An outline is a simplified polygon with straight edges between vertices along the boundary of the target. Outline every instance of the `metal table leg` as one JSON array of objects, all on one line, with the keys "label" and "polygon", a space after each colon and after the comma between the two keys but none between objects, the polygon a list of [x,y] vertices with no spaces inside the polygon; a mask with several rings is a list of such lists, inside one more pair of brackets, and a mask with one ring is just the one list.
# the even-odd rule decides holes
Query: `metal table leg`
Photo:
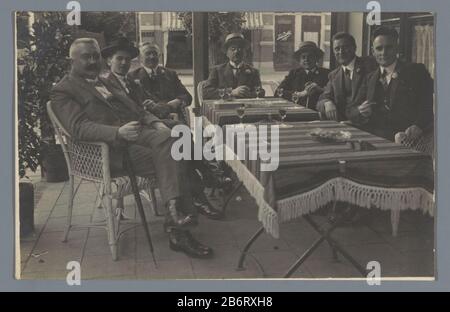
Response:
[{"label": "metal table leg", "polygon": [[243,182],[238,182],[237,186],[235,187],[227,197],[224,202],[222,206],[222,212],[224,216],[229,203],[236,193],[240,190],[243,185]]},{"label": "metal table leg", "polygon": [[235,270],[242,270],[244,269],[243,264],[247,255],[248,250],[249,250],[252,245],[257,239],[264,231],[264,227],[260,227],[255,233],[248,241],[245,246],[242,252],[241,253],[238,263],[237,269]]}]

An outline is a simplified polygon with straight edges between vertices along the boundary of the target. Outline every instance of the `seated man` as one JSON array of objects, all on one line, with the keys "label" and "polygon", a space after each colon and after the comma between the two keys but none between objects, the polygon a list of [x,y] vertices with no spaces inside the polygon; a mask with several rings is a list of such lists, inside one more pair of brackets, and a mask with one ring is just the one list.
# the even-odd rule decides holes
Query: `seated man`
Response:
[{"label": "seated man", "polygon": [[294,57],[300,64],[299,68],[292,69],[280,84],[275,93],[275,94],[279,94],[282,89],[282,97],[286,99],[310,108],[315,109],[319,97],[328,81],[329,70],[317,66],[318,60],[323,56],[323,52],[313,41],[306,41],[301,43],[298,50],[294,53]]},{"label": "seated man", "polygon": [[154,43],[144,42],[140,48],[140,61],[142,66],[133,71],[128,74],[130,79],[139,81],[147,96],[153,100],[155,104],[149,106],[150,111],[160,118],[168,118],[170,113],[176,113],[182,121],[186,122],[184,115],[184,108],[192,103],[192,97],[180,80],[176,72],[159,65],[159,59],[161,55],[160,48]]},{"label": "seated man", "polygon": [[[226,63],[215,67],[210,71],[210,75],[203,88],[203,99],[219,99],[219,89],[232,88],[231,96],[238,98],[255,98],[256,96],[257,87],[261,87],[261,83],[259,71],[243,61],[245,54],[245,49],[249,46],[249,42],[245,40],[242,34],[236,33],[232,33],[227,36],[224,44],[224,48],[229,61]],[[263,97],[265,93],[264,89],[260,88],[258,95],[259,97]]]},{"label": "seated man", "polygon": [[[196,211],[192,206],[189,187],[192,183],[185,162],[175,161],[171,155],[171,147],[176,138],[172,138],[170,129],[158,118],[147,112],[130,97],[126,94],[127,88],[115,87],[110,81],[99,76],[101,60],[100,51],[97,41],[91,38],[82,38],[74,41],[70,47],[71,71],[52,90],[51,99],[55,113],[65,128],[75,140],[106,142],[110,147],[111,172],[124,171],[122,152],[124,148],[128,149],[136,174],[143,177],[156,175],[162,199],[168,210],[164,227],[170,231],[170,246],[173,250],[182,251],[193,257],[211,257],[212,249],[201,244],[193,238],[187,229],[197,223]],[[128,70],[131,59],[138,55],[138,50],[130,45],[119,48],[108,46],[103,52],[116,51],[109,60],[109,64],[123,77]]]},{"label": "seated man", "polygon": [[380,27],[374,31],[372,52],[379,66],[376,70],[368,74],[360,91],[362,95],[357,98],[360,100],[347,107],[347,116],[353,122],[369,132],[393,141],[397,132],[404,132],[412,139],[418,138],[425,131],[432,131],[434,118],[433,111],[433,80],[423,64],[411,63],[404,62],[398,59],[398,32],[393,28]]},{"label": "seated man", "polygon": [[[115,41],[109,46],[102,50],[102,56],[106,61],[111,70],[106,77],[106,81],[110,82],[110,87],[116,89],[117,93],[121,93],[132,99],[135,103],[139,104],[143,107],[149,107],[155,102],[147,97],[152,95],[144,91],[141,86],[129,78],[127,74],[131,64],[131,59],[135,56],[134,52],[138,50],[126,38],[122,37]],[[200,213],[212,219],[220,219],[223,215],[211,206],[205,197],[202,183],[198,182],[191,184],[194,188],[192,189],[193,203]],[[210,184],[214,177],[202,160],[193,160],[189,162],[189,169],[192,173],[192,177],[198,177],[196,170],[200,171],[204,180]],[[123,118],[132,120],[134,118],[126,116],[132,112],[127,106],[123,106],[121,114]],[[164,124],[170,128],[182,122],[176,121],[169,119],[163,119]],[[127,99],[122,98],[125,103]],[[195,150],[192,147],[192,152]]]},{"label": "seated man", "polygon": [[374,67],[373,62],[368,58],[363,58],[356,56],[356,43],[354,37],[347,33],[339,32],[334,35],[332,39],[333,50],[336,60],[339,65],[336,69],[330,72],[328,83],[324,89],[324,91],[320,96],[316,108],[321,113],[321,117],[325,119],[340,121],[347,120],[346,111],[346,107],[355,100],[364,78]]}]

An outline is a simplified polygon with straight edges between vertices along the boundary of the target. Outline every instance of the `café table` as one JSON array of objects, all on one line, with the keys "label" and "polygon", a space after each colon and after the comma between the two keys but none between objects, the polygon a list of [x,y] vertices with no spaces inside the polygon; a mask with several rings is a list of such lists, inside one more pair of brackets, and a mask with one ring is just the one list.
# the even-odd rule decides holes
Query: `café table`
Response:
[{"label": "caf\u00e9 table", "polygon": [[[365,277],[366,271],[331,235],[332,231],[339,226],[342,219],[336,220],[327,230],[323,229],[313,221],[310,215],[323,207],[338,203],[343,203],[361,208],[391,211],[391,217],[406,209],[419,210],[432,216],[434,212],[434,185],[432,160],[430,156],[363,131],[350,125],[333,121],[314,121],[310,122],[292,122],[290,128],[279,128],[279,164],[275,171],[261,171],[262,161],[259,157],[253,160],[247,159],[236,159],[236,155],[225,160],[256,202],[258,207],[258,218],[262,225],[248,241],[239,259],[238,269],[242,269],[245,258],[251,246],[264,231],[278,239],[280,225],[285,222],[302,217],[320,234],[320,238],[315,241],[286,273],[285,277],[291,276],[322,242],[327,241],[335,252],[343,255]],[[318,133],[349,133],[351,138],[343,140],[324,140],[311,134]],[[247,153],[257,147],[247,139],[245,140]],[[232,153],[234,149],[225,142],[225,149]],[[266,143],[271,144],[269,134]],[[260,131],[257,126],[254,131]]]},{"label": "caf\u00e9 table", "polygon": [[263,98],[240,99],[226,100],[203,100],[202,105],[202,114],[204,117],[204,125],[211,124],[222,126],[228,124],[239,123],[240,120],[236,110],[240,107],[245,107],[245,114],[243,121],[248,123],[260,121],[264,119],[280,119],[279,112],[280,109],[285,109],[287,114],[285,121],[305,121],[318,120],[320,116],[318,112],[300,105],[295,104],[282,98],[269,97]]}]

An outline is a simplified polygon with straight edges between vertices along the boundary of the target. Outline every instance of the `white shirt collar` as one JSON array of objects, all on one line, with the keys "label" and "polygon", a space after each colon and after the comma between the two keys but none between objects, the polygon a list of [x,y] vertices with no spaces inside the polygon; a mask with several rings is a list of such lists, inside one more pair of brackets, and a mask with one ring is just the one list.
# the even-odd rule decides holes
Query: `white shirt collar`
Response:
[{"label": "white shirt collar", "polygon": [[350,63],[346,65],[342,65],[343,69],[347,69],[351,71],[352,74],[355,66],[356,56]]},{"label": "white shirt collar", "polygon": [[305,72],[308,74],[311,72],[315,73],[319,70],[317,69],[319,68],[315,67],[312,69],[307,70],[309,69],[305,69]]},{"label": "white shirt collar", "polygon": [[382,74],[383,70],[386,70],[388,76],[391,76],[392,74],[395,70],[397,63],[397,59],[395,62],[390,65],[386,67],[380,66],[380,71]]},{"label": "white shirt collar", "polygon": [[233,68],[238,68],[242,67],[243,63],[244,62],[238,63],[240,64],[235,64],[234,62],[230,60],[230,63]]},{"label": "white shirt collar", "polygon": [[143,68],[145,69],[149,76],[156,75],[157,67],[158,69],[159,65],[154,68],[154,69],[147,67],[144,64]]},{"label": "white shirt collar", "polygon": [[127,92],[129,91],[126,85],[126,76],[123,76],[118,74],[114,72],[112,72],[117,78],[121,84],[126,90]]}]

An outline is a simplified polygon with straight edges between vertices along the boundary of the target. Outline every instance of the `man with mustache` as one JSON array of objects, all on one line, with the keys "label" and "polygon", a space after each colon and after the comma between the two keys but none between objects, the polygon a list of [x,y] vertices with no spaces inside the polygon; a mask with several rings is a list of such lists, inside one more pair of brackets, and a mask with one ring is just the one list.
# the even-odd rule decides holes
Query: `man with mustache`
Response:
[{"label": "man with mustache", "polygon": [[425,132],[433,130],[434,119],[433,108],[433,80],[423,64],[411,63],[404,62],[398,58],[398,34],[395,29],[382,26],[374,31],[372,52],[379,66],[376,70],[368,74],[360,90],[361,96],[347,108],[347,114],[351,121],[368,131],[374,134],[394,141],[397,132],[404,132],[412,139],[417,139]]},{"label": "man with mustache", "polygon": [[[187,229],[198,224],[196,210],[192,205],[189,187],[189,180],[186,162],[176,161],[171,157],[171,148],[176,139],[171,137],[171,132],[161,119],[146,111],[128,95],[135,88],[124,81],[123,89],[115,87],[110,79],[99,77],[101,57],[100,49],[96,40],[91,38],[82,38],[74,41],[70,47],[71,71],[52,89],[51,96],[52,105],[56,115],[64,127],[75,140],[106,142],[110,147],[110,156],[111,172],[123,172],[124,167],[122,153],[124,148],[128,149],[136,174],[143,177],[156,175],[162,199],[167,208],[165,227],[170,234],[169,244],[171,249],[184,252],[193,257],[206,258],[212,256],[212,249],[196,241]],[[109,46],[103,50],[103,54],[108,57],[108,64],[112,67],[119,82],[129,69],[131,59],[137,56],[139,51],[131,45],[124,45],[120,48]]]},{"label": "man with mustache", "polygon": [[323,51],[312,41],[306,41],[301,43],[298,50],[294,54],[294,58],[300,63],[300,67],[291,70],[278,87],[276,93],[282,88],[283,90],[283,98],[295,102],[313,109],[316,109],[316,105],[319,97],[328,81],[329,70],[324,68],[318,67],[317,63],[323,55]]},{"label": "man with mustache", "polygon": [[[239,33],[232,33],[225,38],[224,49],[229,60],[227,63],[214,67],[211,71],[208,79],[203,88],[203,99],[219,99],[219,89],[232,88],[231,96],[238,98],[253,98],[257,96],[256,91],[256,87],[261,87],[261,83],[259,71],[243,61],[245,56],[245,49],[249,47],[249,42],[245,40],[243,35]],[[258,96],[262,98],[265,94],[264,89],[260,88]]]},{"label": "man with mustache", "polygon": [[156,103],[149,106],[150,111],[161,118],[167,118],[171,112],[178,114],[179,118],[185,122],[183,111],[185,107],[190,105],[192,101],[192,97],[180,80],[176,72],[160,65],[159,64],[161,53],[159,46],[153,43],[145,42],[140,46],[140,61],[142,66],[129,73],[130,80],[139,80],[142,87],[151,99]]},{"label": "man with mustache", "polygon": [[317,109],[321,114],[322,118],[339,121],[347,120],[346,111],[346,107],[356,100],[356,96],[360,95],[359,90],[365,75],[375,68],[370,59],[356,56],[356,43],[354,37],[347,33],[343,32],[339,32],[334,35],[332,39],[332,45],[335,57],[339,66],[329,74],[329,81],[319,99],[317,105]]}]

